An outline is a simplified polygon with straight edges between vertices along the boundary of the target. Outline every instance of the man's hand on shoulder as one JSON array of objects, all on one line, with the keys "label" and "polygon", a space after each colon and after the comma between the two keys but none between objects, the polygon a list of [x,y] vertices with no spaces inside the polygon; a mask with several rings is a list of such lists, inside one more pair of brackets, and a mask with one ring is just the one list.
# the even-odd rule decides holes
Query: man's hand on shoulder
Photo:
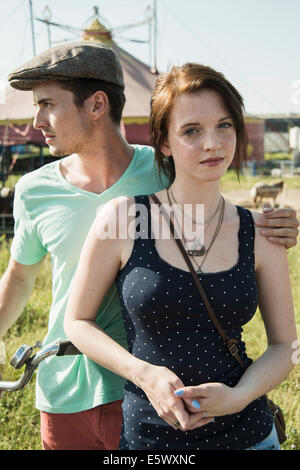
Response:
[{"label": "man's hand on shoulder", "polygon": [[265,204],[263,208],[263,212],[259,218],[255,222],[256,226],[260,228],[260,232],[262,235],[267,237],[270,242],[283,246],[288,249],[296,245],[299,232],[298,228],[300,224],[295,210],[290,208],[273,209],[269,204]]}]

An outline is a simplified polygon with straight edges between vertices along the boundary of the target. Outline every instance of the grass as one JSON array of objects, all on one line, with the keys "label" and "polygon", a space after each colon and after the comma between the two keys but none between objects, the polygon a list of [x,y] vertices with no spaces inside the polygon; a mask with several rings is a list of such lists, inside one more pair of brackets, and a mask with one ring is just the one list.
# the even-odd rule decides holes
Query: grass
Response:
[{"label": "grass", "polygon": [[281,152],[273,153],[269,153],[265,152],[265,160],[269,161],[270,160],[276,161],[277,160],[292,160],[293,157],[292,152],[288,153],[279,153]]},{"label": "grass", "polygon": [[[300,408],[299,404],[300,380],[300,370],[299,365],[296,365],[289,377],[274,390],[267,395],[282,408],[286,419],[287,427],[288,440],[282,445],[282,449],[287,450],[300,450]],[[253,320],[247,324],[244,328],[243,338],[247,346],[248,355],[254,359],[258,358],[264,351],[267,345],[263,322],[260,314],[258,310]],[[300,338],[300,245],[288,250],[288,254],[293,295],[297,326],[298,338]],[[298,352],[298,357],[300,361],[300,355]]]},{"label": "grass", "polygon": [[222,191],[243,190],[247,190],[251,189],[254,184],[258,182],[262,182],[266,184],[271,184],[278,180],[282,180],[286,183],[286,187],[290,189],[300,189],[300,176],[285,176],[281,178],[275,178],[270,175],[258,175],[254,176],[246,174],[240,174],[240,182],[237,178],[236,171],[230,168],[222,179]]},{"label": "grass", "polygon": [[[0,425],[1,431],[0,450],[37,450],[41,449],[40,437],[40,421],[39,412],[35,407],[34,399],[35,391],[35,381],[33,377],[31,381],[23,390],[9,393],[3,393],[0,403]],[[15,324],[10,329],[4,338],[6,346],[7,364],[0,366],[4,380],[17,380],[20,375],[20,371],[15,371],[9,364],[10,359],[14,353],[21,344],[34,345],[37,340],[42,340],[45,335],[47,330],[49,309],[51,304],[51,268],[49,258],[46,258],[35,284],[35,288],[27,305],[23,313]],[[2,238],[0,257],[0,268],[1,276],[6,267],[9,257],[9,242]]]},{"label": "grass", "polygon": [[[21,391],[8,393],[4,393],[0,401],[0,423],[1,431],[0,450],[41,450],[40,436],[39,413],[34,407],[35,380],[34,379]],[[3,377],[7,380],[15,380],[20,376],[20,371],[15,371],[9,364],[10,359],[18,347],[22,344],[34,345],[37,340],[42,340],[47,330],[48,316],[51,300],[51,268],[49,258],[46,259],[36,281],[35,288],[23,314],[7,333],[5,339],[7,354],[7,364],[0,366]],[[288,441],[281,446],[285,450],[300,450],[300,411],[299,402],[300,380],[300,369],[298,364],[285,381],[268,395],[283,408],[287,424]],[[243,340],[246,342],[249,356],[255,359],[263,353],[266,347],[266,342],[263,324],[259,310],[253,320],[244,327]],[[288,251],[291,278],[299,339],[300,336],[300,243]],[[254,182],[241,177],[241,183],[237,182],[235,173],[230,171],[224,179],[223,188],[227,190],[238,189],[246,189],[247,185],[251,186]],[[3,238],[1,242],[0,259],[0,275],[6,268],[9,257],[9,243]],[[288,188],[296,183],[288,179]],[[295,178],[300,188],[300,179]]]}]

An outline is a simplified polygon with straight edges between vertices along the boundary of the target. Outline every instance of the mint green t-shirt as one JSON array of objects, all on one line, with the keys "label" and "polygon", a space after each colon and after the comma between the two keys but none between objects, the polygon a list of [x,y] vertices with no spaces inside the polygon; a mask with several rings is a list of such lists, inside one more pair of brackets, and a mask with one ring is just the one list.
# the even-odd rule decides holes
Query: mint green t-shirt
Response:
[{"label": "mint green t-shirt", "polygon": [[[69,183],[60,172],[60,160],[46,165],[22,177],[16,185],[14,204],[15,233],[11,249],[11,256],[21,264],[30,265],[39,261],[49,252],[52,265],[52,292],[53,298],[49,316],[48,332],[42,343],[45,345],[60,339],[67,339],[63,327],[63,321],[71,283],[78,263],[81,250],[87,234],[99,207],[113,198],[123,195],[132,196],[142,194],[150,194],[163,188],[155,169],[153,148],[145,146],[135,146],[135,151],[129,166],[117,182],[99,195],[78,188]],[[72,413],[92,408],[96,406],[123,398],[124,379],[103,368],[83,355],[74,356],[50,357],[40,364],[37,375],[36,386],[36,406],[39,410],[56,413]],[[127,348],[126,334],[124,328],[119,297],[114,284],[103,301],[97,316],[97,323],[118,343]]]}]

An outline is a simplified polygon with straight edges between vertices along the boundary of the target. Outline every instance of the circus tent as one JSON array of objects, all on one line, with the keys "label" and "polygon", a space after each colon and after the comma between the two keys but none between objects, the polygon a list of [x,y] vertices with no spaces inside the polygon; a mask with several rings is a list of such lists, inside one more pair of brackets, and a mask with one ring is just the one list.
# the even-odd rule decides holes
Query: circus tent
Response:
[{"label": "circus tent", "polygon": [[[83,33],[83,40],[99,42],[112,48],[117,52],[124,72],[126,102],[123,114],[122,131],[129,143],[149,144],[149,118],[151,94],[157,76],[157,72],[118,46],[112,38],[111,32],[102,25],[97,17]],[[5,104],[0,104],[0,146],[7,146],[28,143],[33,143],[41,146],[45,145],[44,139],[41,132],[33,128],[32,124],[34,113],[34,108],[32,104],[32,94],[16,90],[8,86],[7,90]],[[245,122],[249,140],[248,153],[248,160],[259,162],[264,162],[264,140],[265,124],[264,119],[253,116],[245,115]]]},{"label": "circus tent", "polygon": [[[150,67],[119,47],[113,40],[110,32],[96,18],[90,26],[84,31],[83,40],[99,42],[112,48],[117,52],[124,72],[125,90],[126,102],[123,114],[122,129],[129,143],[137,143],[144,144],[149,143],[149,128],[148,124],[149,120],[150,104],[151,95],[157,72],[153,72]],[[32,94],[27,92],[19,91],[7,86],[5,97],[5,103],[0,104],[0,143],[3,145],[14,145],[28,143],[34,143],[38,145],[45,145],[44,139],[40,131],[33,128],[32,124],[35,111],[32,102]]]},{"label": "circus tent", "polygon": [[90,26],[84,31],[83,40],[99,42],[115,50],[120,60],[123,69],[125,85],[125,91],[126,101],[123,114],[123,121],[125,128],[126,139],[131,143],[149,143],[149,128],[148,124],[149,120],[151,93],[157,76],[157,70],[153,71],[150,67],[119,47],[113,40],[110,32],[100,23],[98,19],[95,19]]},{"label": "circus tent", "polygon": [[45,145],[44,139],[42,134],[40,131],[33,128],[32,123],[35,111],[32,98],[32,93],[16,90],[8,86],[5,90],[5,103],[0,103],[0,144],[6,146],[33,143],[39,145]]}]

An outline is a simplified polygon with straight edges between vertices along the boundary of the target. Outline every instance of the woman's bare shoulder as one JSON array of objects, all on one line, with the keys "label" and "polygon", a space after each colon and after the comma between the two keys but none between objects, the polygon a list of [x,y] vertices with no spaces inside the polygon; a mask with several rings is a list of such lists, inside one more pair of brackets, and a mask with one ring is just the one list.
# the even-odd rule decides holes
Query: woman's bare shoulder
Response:
[{"label": "woman's bare shoulder", "polygon": [[135,200],[134,197],[122,196],[114,198],[103,204],[98,207],[96,215],[93,223],[91,228],[91,232],[97,231],[97,234],[101,233],[106,234],[109,230],[113,230],[113,238],[119,238],[115,235],[119,232],[120,223],[124,224],[125,222],[127,228],[128,219],[128,215],[130,212],[130,207],[134,204]]},{"label": "woman's bare shoulder", "polygon": [[[262,234],[262,227],[255,225],[255,249],[256,269],[260,268],[262,265],[267,264],[278,261],[279,263],[282,259],[284,262],[287,255],[285,247],[271,242],[266,236]],[[262,216],[260,212],[250,210],[253,218],[255,224]]]}]

